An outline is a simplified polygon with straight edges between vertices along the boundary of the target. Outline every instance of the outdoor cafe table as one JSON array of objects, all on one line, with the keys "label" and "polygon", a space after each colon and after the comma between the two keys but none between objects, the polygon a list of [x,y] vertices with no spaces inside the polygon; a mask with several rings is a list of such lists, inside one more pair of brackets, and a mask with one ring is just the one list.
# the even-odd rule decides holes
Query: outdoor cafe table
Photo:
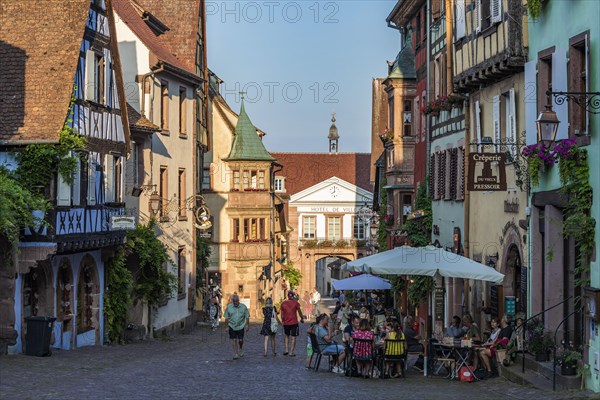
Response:
[{"label": "outdoor cafe table", "polygon": [[443,355],[452,355],[455,360],[455,366],[454,371],[450,374],[449,379],[460,378],[460,370],[464,365],[472,375],[475,380],[479,380],[475,375],[472,366],[469,365],[469,361],[472,355],[478,349],[482,346],[469,346],[453,345],[438,343],[435,345],[441,350]]}]

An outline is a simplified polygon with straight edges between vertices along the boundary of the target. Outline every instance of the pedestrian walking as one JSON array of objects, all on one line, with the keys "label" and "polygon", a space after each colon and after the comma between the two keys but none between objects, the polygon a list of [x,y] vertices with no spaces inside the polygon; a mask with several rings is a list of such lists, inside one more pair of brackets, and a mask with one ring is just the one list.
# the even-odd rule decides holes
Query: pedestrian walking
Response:
[{"label": "pedestrian walking", "polygon": [[263,307],[263,317],[264,315],[263,325],[260,334],[264,336],[264,357],[267,357],[268,343],[270,338],[272,352],[273,356],[277,356],[275,349],[275,338],[278,326],[281,322],[278,316],[278,312],[276,308],[273,304],[271,296],[266,301],[265,307]]},{"label": "pedestrian walking", "polygon": [[312,311],[311,296],[308,291],[305,291],[303,297],[303,306],[304,314],[306,318],[310,318]]},{"label": "pedestrian walking", "polygon": [[244,356],[243,345],[244,333],[249,330],[249,321],[250,315],[246,306],[240,303],[239,295],[235,294],[231,298],[231,302],[227,307],[224,314],[225,321],[228,325],[229,331],[229,336],[232,341],[234,354],[233,357],[234,360]]},{"label": "pedestrian walking", "polygon": [[281,313],[285,336],[284,338],[285,350],[283,354],[291,357],[295,356],[294,349],[295,351],[296,338],[299,334],[299,330],[298,315],[300,318],[300,322],[304,324],[304,319],[299,302],[295,300],[293,291],[288,291],[288,299],[281,304]]},{"label": "pedestrian walking", "polygon": [[310,302],[313,306],[312,313],[315,317],[321,314],[320,309],[320,304],[321,296],[319,292],[315,286],[311,295],[311,299]]},{"label": "pedestrian walking", "polygon": [[209,301],[209,318],[211,325],[211,330],[214,331],[218,328],[221,315],[221,311],[218,297],[214,295]]}]

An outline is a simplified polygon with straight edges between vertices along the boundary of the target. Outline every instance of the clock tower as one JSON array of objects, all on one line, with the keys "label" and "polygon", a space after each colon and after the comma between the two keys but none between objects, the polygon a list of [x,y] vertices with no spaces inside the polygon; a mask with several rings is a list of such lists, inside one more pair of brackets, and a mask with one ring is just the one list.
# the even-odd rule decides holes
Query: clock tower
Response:
[{"label": "clock tower", "polygon": [[336,121],[335,116],[335,112],[333,112],[331,120],[332,124],[329,130],[329,136],[328,134],[329,144],[329,153],[337,153],[338,151],[338,143],[339,137],[338,130],[335,124]]}]

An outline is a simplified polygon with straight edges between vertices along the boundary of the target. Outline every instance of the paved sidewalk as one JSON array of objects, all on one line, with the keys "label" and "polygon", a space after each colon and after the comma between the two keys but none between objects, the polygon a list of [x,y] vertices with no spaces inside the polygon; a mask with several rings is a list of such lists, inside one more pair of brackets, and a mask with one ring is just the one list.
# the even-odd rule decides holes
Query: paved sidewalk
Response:
[{"label": "paved sidewalk", "polygon": [[233,361],[231,346],[224,327],[214,333],[205,327],[198,327],[194,332],[165,341],[157,340],[119,346],[89,347],[74,351],[55,351],[51,357],[41,358],[22,355],[0,357],[0,399],[173,399],[267,399],[304,400],[308,398],[333,399],[441,399],[445,400],[506,399],[548,399],[573,398],[572,394],[563,393],[558,395],[516,385],[500,378],[474,383],[463,383],[437,378],[425,378],[415,370],[409,371],[408,378],[388,380],[349,378],[326,372],[326,360],[318,373],[305,370],[306,323],[302,328],[296,352],[298,357],[283,357],[283,338],[280,332],[277,336],[277,357],[263,357],[263,337],[259,335],[260,325],[254,323],[246,337],[245,356],[241,359]]}]

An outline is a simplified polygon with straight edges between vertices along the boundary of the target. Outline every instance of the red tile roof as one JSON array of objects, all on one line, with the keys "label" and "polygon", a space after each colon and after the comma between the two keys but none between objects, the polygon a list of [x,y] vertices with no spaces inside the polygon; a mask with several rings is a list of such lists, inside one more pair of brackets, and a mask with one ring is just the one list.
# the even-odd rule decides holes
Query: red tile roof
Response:
[{"label": "red tile roof", "polygon": [[16,144],[20,142],[58,142],[60,132],[65,122],[90,3],[90,0],[76,0],[49,2],[41,1],[3,0],[0,4],[0,89],[0,142]]},{"label": "red tile roof", "polygon": [[278,163],[283,165],[283,170],[276,175],[285,177],[286,194],[292,195],[334,176],[356,185],[370,192],[373,192],[373,187],[370,182],[370,169],[371,157],[370,153],[303,153],[271,152],[271,155],[276,158]]},{"label": "red tile roof", "polygon": [[135,8],[131,0],[113,0],[113,8],[121,19],[144,44],[158,60],[169,64],[190,74],[195,75],[195,68],[188,68],[187,64],[178,59],[172,52],[168,45],[168,41],[164,41],[162,37],[158,37],[150,28],[142,18],[138,8]]},{"label": "red tile roof", "polygon": [[149,11],[162,22],[169,27],[169,31],[163,33],[160,37],[161,41],[172,51],[188,71],[195,71],[196,49],[201,2],[200,0],[134,0],[144,8]]}]

